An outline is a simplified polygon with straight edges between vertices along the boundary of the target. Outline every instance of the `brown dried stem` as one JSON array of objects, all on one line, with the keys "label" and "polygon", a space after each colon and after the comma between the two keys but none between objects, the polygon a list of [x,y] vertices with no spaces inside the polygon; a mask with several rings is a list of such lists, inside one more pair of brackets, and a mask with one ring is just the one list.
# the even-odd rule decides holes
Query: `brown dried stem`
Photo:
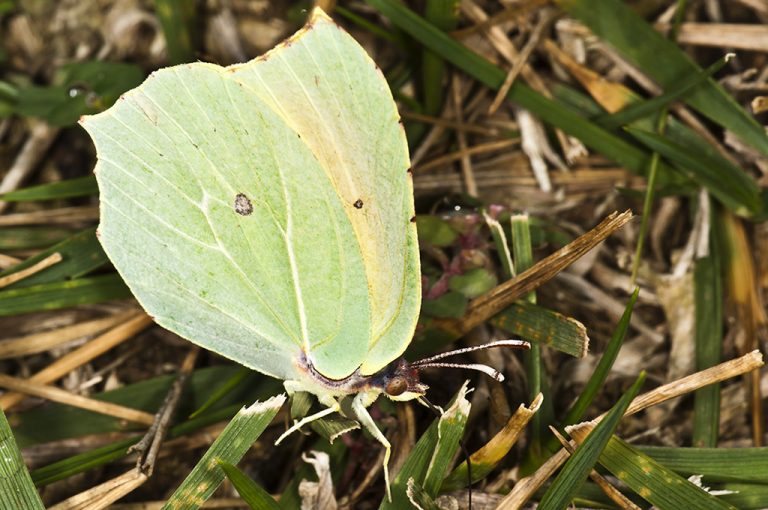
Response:
[{"label": "brown dried stem", "polygon": [[62,257],[59,252],[55,252],[33,265],[29,267],[0,278],[0,289],[22,280],[39,272],[61,261]]},{"label": "brown dried stem", "polygon": [[[152,319],[143,312],[110,330],[77,349],[62,357],[28,379],[33,382],[47,384],[62,377],[75,368],[84,364],[113,348],[133,336],[140,331],[152,324]],[[22,401],[25,395],[15,392],[10,392],[0,397],[0,408],[7,410]]]},{"label": "brown dried stem", "polygon": [[515,277],[499,285],[484,295],[473,300],[463,318],[457,321],[436,321],[441,328],[460,336],[498,313],[522,296],[535,289],[550,279],[584,255],[629,221],[632,217],[631,210],[620,213],[614,212],[591,230],[554,253],[543,259],[527,270]]},{"label": "brown dried stem", "polygon": [[128,453],[138,452],[137,467],[140,471],[148,476],[152,475],[159,452],[160,446],[170,427],[171,421],[179,402],[188,376],[193,371],[196,360],[200,350],[198,347],[193,347],[186,356],[180,368],[178,376],[172,385],[154,418],[149,429],[139,442],[129,448]]}]

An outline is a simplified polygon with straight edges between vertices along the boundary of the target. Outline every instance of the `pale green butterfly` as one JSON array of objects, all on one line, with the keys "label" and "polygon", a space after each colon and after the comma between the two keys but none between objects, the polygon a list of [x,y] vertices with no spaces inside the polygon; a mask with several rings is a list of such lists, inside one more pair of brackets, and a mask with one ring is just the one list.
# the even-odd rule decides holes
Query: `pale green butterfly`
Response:
[{"label": "pale green butterfly", "polygon": [[[248,63],[225,68],[200,62],[155,71],[140,87],[125,94],[110,110],[81,120],[97,147],[97,175],[101,204],[100,240],[107,254],[142,306],[164,327],[197,344],[265,374],[284,380],[288,392],[306,391],[315,395],[327,408],[296,423],[280,439],[307,423],[340,410],[339,398],[355,395],[350,405],[354,416],[386,449],[384,464],[387,489],[390,444],[366,410],[382,392],[396,401],[421,398],[427,387],[419,382],[418,369],[430,366],[456,366],[436,362],[448,353],[410,364],[401,358],[414,333],[420,306],[420,269],[408,151],[399,115],[384,77],[358,43],[316,8],[307,25],[268,53]],[[466,365],[500,378],[500,374],[485,365]],[[503,341],[489,346],[522,346],[525,342]]]}]

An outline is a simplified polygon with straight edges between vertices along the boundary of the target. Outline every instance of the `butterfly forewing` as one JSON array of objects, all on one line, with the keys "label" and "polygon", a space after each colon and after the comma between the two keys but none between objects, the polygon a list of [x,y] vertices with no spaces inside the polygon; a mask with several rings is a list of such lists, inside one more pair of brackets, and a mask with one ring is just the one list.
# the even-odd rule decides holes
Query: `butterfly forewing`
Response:
[{"label": "butterfly forewing", "polygon": [[192,64],[158,71],[109,110],[82,122],[95,141],[98,155],[97,174],[101,196],[100,239],[113,263],[146,310],[163,326],[200,345],[257,370],[284,379],[296,379],[295,363],[303,349],[335,378],[348,376],[366,359],[368,347],[360,338],[367,338],[371,329],[368,284],[357,236],[337,192],[312,150],[283,117],[223,68],[206,64]]}]

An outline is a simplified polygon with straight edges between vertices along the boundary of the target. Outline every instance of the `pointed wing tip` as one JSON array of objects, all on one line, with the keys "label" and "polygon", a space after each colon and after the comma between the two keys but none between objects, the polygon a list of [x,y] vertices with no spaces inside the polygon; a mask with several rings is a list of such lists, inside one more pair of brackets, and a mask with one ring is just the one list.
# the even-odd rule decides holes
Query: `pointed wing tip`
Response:
[{"label": "pointed wing tip", "polygon": [[317,21],[333,21],[329,16],[321,7],[317,6],[312,9],[307,25],[310,25]]}]

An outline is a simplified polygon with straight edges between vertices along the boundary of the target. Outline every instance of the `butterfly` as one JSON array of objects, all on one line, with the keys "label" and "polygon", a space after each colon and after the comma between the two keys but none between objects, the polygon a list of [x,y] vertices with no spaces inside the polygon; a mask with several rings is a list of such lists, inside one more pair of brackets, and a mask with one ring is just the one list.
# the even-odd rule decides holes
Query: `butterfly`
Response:
[{"label": "butterfly", "polygon": [[[406,136],[386,80],[362,47],[317,7],[304,27],[269,52],[245,64],[223,67],[205,63],[186,64],[155,71],[141,86],[125,94],[111,109],[80,121],[97,148],[96,174],[100,192],[99,239],[105,251],[141,305],[160,325],[201,346],[262,373],[283,380],[287,393],[310,392],[325,408],[296,422],[278,441],[312,421],[341,410],[341,399],[351,398],[350,414],[386,448],[384,463],[387,491],[390,444],[366,409],[382,394],[394,400],[420,399],[428,388],[418,380],[420,369],[440,365],[445,353],[410,364],[401,357],[413,337],[420,309],[421,280],[412,183]],[[489,367],[469,365],[500,379],[501,375]],[[504,341],[492,345],[521,346],[524,342]]]}]

